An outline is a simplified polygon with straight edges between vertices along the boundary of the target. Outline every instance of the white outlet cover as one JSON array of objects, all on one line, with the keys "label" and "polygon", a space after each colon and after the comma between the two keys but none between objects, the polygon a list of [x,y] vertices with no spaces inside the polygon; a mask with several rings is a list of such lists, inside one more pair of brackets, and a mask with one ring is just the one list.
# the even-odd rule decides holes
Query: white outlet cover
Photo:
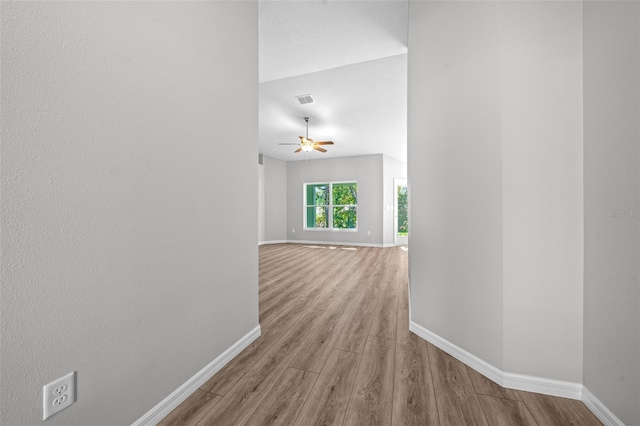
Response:
[{"label": "white outlet cover", "polygon": [[67,375],[56,380],[48,384],[43,386],[43,420],[45,420],[53,415],[66,408],[75,402],[75,376],[76,372],[72,372]]}]

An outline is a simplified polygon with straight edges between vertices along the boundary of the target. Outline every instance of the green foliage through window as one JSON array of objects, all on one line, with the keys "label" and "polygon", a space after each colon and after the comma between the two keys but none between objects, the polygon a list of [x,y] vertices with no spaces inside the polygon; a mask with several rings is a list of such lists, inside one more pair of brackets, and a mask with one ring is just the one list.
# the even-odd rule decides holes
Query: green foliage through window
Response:
[{"label": "green foliage through window", "polygon": [[340,229],[356,229],[357,221],[357,208],[354,206],[343,206],[339,207],[333,207],[333,228]]},{"label": "green foliage through window", "polygon": [[396,189],[397,193],[398,224],[397,235],[401,237],[408,235],[408,208],[407,185],[397,185]]},{"label": "green foliage through window", "polygon": [[306,228],[354,229],[357,229],[357,183],[353,182],[345,183],[331,183],[305,184],[305,204]]}]

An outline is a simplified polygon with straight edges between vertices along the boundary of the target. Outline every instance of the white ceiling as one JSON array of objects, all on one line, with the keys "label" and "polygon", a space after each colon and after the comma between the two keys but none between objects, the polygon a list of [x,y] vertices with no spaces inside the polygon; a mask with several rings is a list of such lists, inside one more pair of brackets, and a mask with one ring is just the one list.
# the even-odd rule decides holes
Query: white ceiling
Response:
[{"label": "white ceiling", "polygon": [[[305,136],[305,116],[310,116],[309,137],[315,140],[332,140],[336,143],[324,154],[314,151],[308,154],[309,159],[382,153],[406,162],[407,47],[408,1],[344,1],[338,0],[262,1],[259,5],[260,84],[259,105],[259,145],[261,153],[285,161],[307,159],[306,153],[293,154],[296,146],[282,146],[278,143],[297,143],[300,135]],[[314,97],[315,103],[301,106],[294,96],[309,93]]]}]

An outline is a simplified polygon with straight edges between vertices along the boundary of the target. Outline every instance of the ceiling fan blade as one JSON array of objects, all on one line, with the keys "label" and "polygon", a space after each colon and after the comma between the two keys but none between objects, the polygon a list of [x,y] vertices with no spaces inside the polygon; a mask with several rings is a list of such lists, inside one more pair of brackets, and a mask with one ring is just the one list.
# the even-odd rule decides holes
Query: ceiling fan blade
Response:
[{"label": "ceiling fan blade", "polygon": [[297,143],[279,143],[279,145],[286,145],[297,146],[301,144]]},{"label": "ceiling fan blade", "polygon": [[331,141],[323,141],[321,142],[315,142],[316,145],[332,145],[335,143]]},{"label": "ceiling fan blade", "polygon": [[293,152],[296,153],[302,151],[302,148],[301,147],[296,150]]},{"label": "ceiling fan blade", "polygon": [[327,150],[319,147],[318,146],[314,146],[313,149],[317,150],[324,153],[325,152],[327,152]]}]

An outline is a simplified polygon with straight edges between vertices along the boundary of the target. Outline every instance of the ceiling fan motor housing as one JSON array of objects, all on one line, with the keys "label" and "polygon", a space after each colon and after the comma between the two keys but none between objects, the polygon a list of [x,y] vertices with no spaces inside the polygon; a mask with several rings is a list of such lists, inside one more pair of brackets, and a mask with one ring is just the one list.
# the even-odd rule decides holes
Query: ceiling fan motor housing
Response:
[{"label": "ceiling fan motor housing", "polygon": [[[328,151],[325,149],[320,147],[320,145],[333,145],[333,141],[328,141],[316,142],[308,137],[308,124],[311,117],[304,117],[306,124],[306,137],[300,136],[300,141],[299,148],[293,152],[295,153],[303,151],[308,152],[315,150],[323,153]],[[280,145],[298,145],[294,144],[283,143]]]}]

